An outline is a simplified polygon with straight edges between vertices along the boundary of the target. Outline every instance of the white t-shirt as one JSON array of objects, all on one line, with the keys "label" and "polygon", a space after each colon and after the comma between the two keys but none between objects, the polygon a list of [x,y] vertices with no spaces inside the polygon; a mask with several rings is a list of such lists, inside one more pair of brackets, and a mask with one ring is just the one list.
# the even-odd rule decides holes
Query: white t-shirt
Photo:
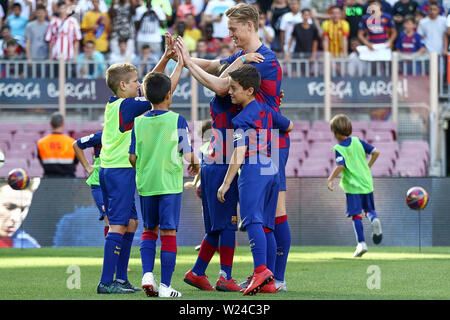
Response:
[{"label": "white t-shirt", "polygon": [[428,52],[433,52],[442,53],[444,44],[443,37],[447,30],[447,20],[444,16],[439,16],[433,20],[428,17],[422,19],[419,23],[417,31],[423,37],[425,46]]},{"label": "white t-shirt", "polygon": [[[294,15],[292,12],[287,12],[281,17],[280,24],[280,30],[285,32],[284,33],[285,42],[284,45],[284,51],[287,52],[288,47],[289,43],[295,24],[302,23],[303,21],[302,15],[301,12],[298,13]],[[292,52],[293,52],[295,47],[295,40],[291,51]],[[313,22],[311,18],[308,22],[312,25]]]},{"label": "white t-shirt", "polygon": [[264,30],[266,31],[269,36],[273,38],[275,36],[275,32],[273,28],[269,25],[265,25],[263,28],[259,28],[258,31],[258,35],[260,39],[263,44],[270,48],[270,44],[266,39]]},{"label": "white t-shirt", "polygon": [[227,21],[228,20],[225,14],[225,11],[236,4],[233,0],[212,0],[208,2],[208,3],[203,14],[210,15],[214,18],[222,14],[223,14],[222,18],[220,22],[213,22],[213,37],[218,38],[225,38],[229,36]]},{"label": "white t-shirt", "polygon": [[[149,15],[144,18],[139,29],[137,32],[136,40],[142,42],[161,42],[160,24],[159,21],[166,21],[166,16],[162,8],[158,6],[152,6],[152,9],[155,13],[157,20],[154,15]],[[136,9],[136,13],[134,17],[134,21],[139,21],[148,9],[146,6],[141,6]]]}]

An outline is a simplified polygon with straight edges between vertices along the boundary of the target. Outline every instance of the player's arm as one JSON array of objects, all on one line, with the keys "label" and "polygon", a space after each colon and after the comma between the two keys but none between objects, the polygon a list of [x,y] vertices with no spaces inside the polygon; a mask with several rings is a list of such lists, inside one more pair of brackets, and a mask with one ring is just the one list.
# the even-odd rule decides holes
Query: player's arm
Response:
[{"label": "player's arm", "polygon": [[129,149],[129,161],[133,168],[135,169],[137,158],[136,154],[135,153],[135,149],[136,141],[135,136],[134,125],[132,129],[130,148]]},{"label": "player's arm", "polygon": [[337,165],[328,178],[327,182],[329,191],[333,191],[334,190],[334,186],[333,182],[336,177],[340,174],[345,167],[342,165]]},{"label": "player's arm", "polygon": [[179,81],[181,77],[183,70],[184,61],[178,48],[177,47],[176,52],[177,56],[179,57],[178,60],[177,64],[170,77],[171,81],[171,90],[172,94],[174,92]]},{"label": "player's arm", "polygon": [[229,189],[231,184],[238,172],[245,159],[245,155],[247,148],[246,144],[242,146],[239,146],[234,149],[229,166],[223,182],[218,190],[217,195],[218,200],[223,203],[225,202],[225,195]]},{"label": "player's arm", "polygon": [[180,51],[183,58],[185,67],[189,69],[193,77],[198,81],[204,86],[215,92],[218,96],[225,96],[228,92],[229,87],[229,83],[228,78],[219,78],[215,76],[210,74],[204,70],[199,66],[193,62],[185,45],[182,39],[178,37],[176,45]]},{"label": "player's arm", "polygon": [[371,157],[368,163],[369,168],[373,167],[372,166],[375,162],[379,156],[380,155],[380,151],[377,149],[376,149],[371,152]]},{"label": "player's arm", "polygon": [[225,69],[220,76],[220,78],[227,78],[230,72],[234,71],[240,67],[245,64],[254,63],[260,63],[264,61],[264,56],[259,53],[254,52],[256,53],[250,53],[243,55],[236,59],[235,60],[232,64]]},{"label": "player's arm", "polygon": [[193,176],[198,174],[200,166],[199,167],[200,162],[198,158],[195,154],[194,152],[184,153],[183,157],[188,163],[189,161],[188,172],[189,174]]},{"label": "player's arm", "polygon": [[79,161],[88,174],[91,175],[94,170],[93,166],[87,160],[83,150],[79,147],[78,142],[80,140],[75,140],[72,145],[75,152],[76,157]]},{"label": "player's arm", "polygon": [[151,72],[157,72],[164,73],[164,71],[169,61],[176,56],[175,47],[174,49],[173,41],[172,37],[169,32],[165,32],[165,39],[166,47],[164,52],[161,58]]}]

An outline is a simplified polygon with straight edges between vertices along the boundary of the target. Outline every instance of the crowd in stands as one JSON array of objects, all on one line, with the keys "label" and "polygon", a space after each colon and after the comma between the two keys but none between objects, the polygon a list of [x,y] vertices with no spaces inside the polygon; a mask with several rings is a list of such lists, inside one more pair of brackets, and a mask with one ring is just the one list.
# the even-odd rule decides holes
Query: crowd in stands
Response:
[{"label": "crowd in stands", "polygon": [[[84,78],[95,78],[103,76],[105,67],[103,63],[130,62],[139,65],[143,75],[155,65],[164,49],[164,34],[168,29],[173,35],[182,36],[190,51],[203,58],[227,57],[237,49],[228,35],[226,9],[244,0],[152,0],[148,2],[137,0],[0,0],[1,47],[0,60],[25,61],[57,60],[61,57],[76,64],[78,75]],[[245,0],[256,6],[260,12],[259,32],[262,42],[278,54],[281,59],[303,58],[312,60],[319,59],[322,51],[329,51],[332,57],[358,57],[357,46],[364,45],[372,49],[375,44],[386,43],[391,49],[408,54],[434,52],[446,55],[448,50],[447,29],[450,25],[450,16],[447,16],[450,1],[427,0],[420,2],[413,0],[344,0],[326,1],[325,9],[317,8],[317,4],[325,1],[297,0]],[[5,69],[0,76],[5,77]]]}]

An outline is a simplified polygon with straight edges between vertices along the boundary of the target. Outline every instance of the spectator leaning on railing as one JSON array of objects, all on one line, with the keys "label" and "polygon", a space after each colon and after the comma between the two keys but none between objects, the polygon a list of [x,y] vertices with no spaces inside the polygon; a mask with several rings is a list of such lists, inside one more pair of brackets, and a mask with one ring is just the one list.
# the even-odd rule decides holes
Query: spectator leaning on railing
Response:
[{"label": "spectator leaning on railing", "polygon": [[323,47],[324,51],[329,51],[332,57],[348,57],[348,48],[349,46],[348,41],[350,33],[350,27],[347,21],[342,19],[342,11],[341,7],[336,5],[332,7],[330,11],[330,15],[331,19],[324,21],[322,25],[323,32]]},{"label": "spectator leaning on railing", "polygon": [[447,25],[445,17],[440,15],[440,8],[438,4],[434,3],[429,3],[428,12],[428,16],[420,21],[418,27],[417,31],[423,38],[425,46],[428,52],[437,52],[438,54],[442,54],[447,55],[448,47]]},{"label": "spectator leaning on railing", "polygon": [[89,79],[94,79],[102,77],[106,69],[105,60],[103,54],[95,49],[95,43],[91,40],[87,40],[83,46],[84,52],[79,55],[77,61],[77,75],[82,78]]},{"label": "spectator leaning on railing", "polygon": [[26,48],[26,55],[28,62],[43,60],[48,59],[49,53],[48,44],[45,40],[45,34],[50,23],[46,19],[46,9],[44,5],[38,5],[35,12],[36,19],[28,23],[25,30]]},{"label": "spectator leaning on railing", "polygon": [[17,40],[22,47],[26,46],[25,45],[25,34],[24,36],[26,26],[28,22],[28,18],[25,17],[21,15],[22,10],[22,6],[18,3],[14,3],[12,6],[12,14],[8,16],[7,21],[11,31],[11,35]]},{"label": "spectator leaning on railing", "polygon": [[[0,65],[0,78],[4,79],[5,78],[22,78],[24,71],[24,64],[22,63],[17,64],[13,63],[8,63],[4,65]],[[21,53],[17,53],[17,49],[18,45],[16,39],[9,39],[6,43],[6,47],[7,51],[6,55],[2,58],[5,60],[9,60],[11,62],[17,62],[24,59],[24,55]]]}]

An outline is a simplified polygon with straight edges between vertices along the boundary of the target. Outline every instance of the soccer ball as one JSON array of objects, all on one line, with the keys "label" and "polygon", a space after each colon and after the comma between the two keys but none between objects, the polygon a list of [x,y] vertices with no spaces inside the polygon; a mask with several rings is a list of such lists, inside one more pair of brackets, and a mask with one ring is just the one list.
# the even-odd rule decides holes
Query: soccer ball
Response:
[{"label": "soccer ball", "polygon": [[8,184],[15,190],[21,190],[25,189],[29,186],[30,182],[30,179],[28,175],[24,170],[20,168],[16,168],[16,169],[11,170],[8,175]]},{"label": "soccer ball", "polygon": [[5,160],[5,156],[2,150],[0,148],[0,168],[3,167]]},{"label": "soccer ball", "polygon": [[428,202],[429,197],[427,192],[424,188],[416,186],[411,188],[407,191],[406,200],[406,202],[409,207],[414,210],[420,210],[425,208]]}]

